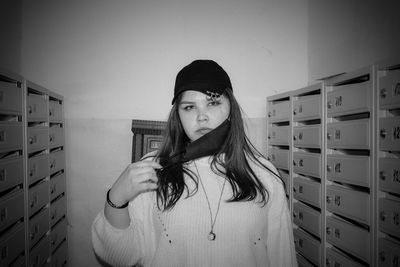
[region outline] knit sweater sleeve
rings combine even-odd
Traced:
[[[97,215],[92,225],[92,244],[95,252],[100,258],[113,266],[132,266],[136,264],[143,265],[152,248],[152,244],[147,233],[150,232],[149,227],[149,214],[146,201],[145,194],[140,195],[134,200],[130,202],[128,207],[130,218],[130,225],[125,229],[119,229],[112,226],[105,217],[104,210]]]
[[[267,222],[264,233],[264,240],[266,240],[266,246],[268,257],[270,262],[270,266],[278,267],[282,266],[297,266],[296,254],[294,244],[293,231],[290,214],[284,189],[283,182],[279,179],[268,172],[264,171],[262,175],[266,184],[268,192],[268,202],[267,207],[268,211]],[[263,161],[263,163],[274,172],[278,173],[275,167],[267,160]]]

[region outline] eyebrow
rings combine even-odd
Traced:
[[[194,104],[197,102],[191,101],[182,101],[178,104]]]
[[[197,102],[198,101],[183,100],[178,104],[196,104]],[[207,98],[206,101],[209,102],[214,101],[212,98]]]

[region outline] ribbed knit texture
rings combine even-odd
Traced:
[[[282,183],[270,174],[256,165],[252,164],[254,170],[269,192],[268,205],[262,206],[253,201],[247,202],[225,202],[233,196],[231,188],[228,182],[223,193],[219,211],[214,228],[216,238],[213,242],[208,239],[208,234],[211,229],[210,213],[206,198],[200,184],[197,193],[188,198],[182,198],[171,211],[164,212],[158,211],[155,205],[155,193],[144,193],[130,203],[129,210],[131,217],[131,225],[126,229],[116,229],[108,223],[102,211],[95,219],[92,228],[92,241],[95,252],[102,258],[114,266],[131,266],[137,264],[144,266],[213,266],[217,267],[248,266],[297,266],[293,241],[292,229],[285,195]],[[215,216],[224,179],[211,171],[208,157],[195,160],[210,203],[213,217]],[[193,162],[187,164],[196,173]],[[263,162],[274,169],[268,161]],[[189,182],[189,187],[193,189],[193,184]]]

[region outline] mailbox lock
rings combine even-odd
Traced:
[[[56,160],[52,160],[50,163],[50,169],[52,169],[56,167]]]
[[[379,174],[380,179],[384,181],[385,179],[386,181],[386,175],[385,171],[380,171]]]
[[[329,267],[331,266],[330,259],[328,258],[326,258],[326,266]]]
[[[332,199],[332,197],[330,196],[326,196],[326,201],[329,205],[331,203]]]
[[[293,115],[296,115],[297,112],[295,108],[293,111]]]
[[[301,239],[300,238],[298,244],[299,242],[299,247],[302,248],[303,246],[303,240]]]
[[[331,109],[332,108],[332,104],[331,101],[328,101],[327,105],[328,109]]]
[[[380,220],[383,222],[386,220],[387,214],[383,211],[381,212],[380,213]]]
[[[50,190],[50,194],[54,194],[54,193],[56,190],[56,184],[52,185],[54,186],[51,186]]]
[[[341,171],[341,164],[340,163],[336,163],[334,169],[335,169],[335,173],[340,173]]]
[[[53,214],[52,212],[50,219],[51,217],[51,220],[54,220],[56,218],[57,214],[57,210],[54,210]]]
[[[299,187],[299,193],[303,193],[303,186],[301,184]]]
[[[1,259],[4,259],[8,257],[9,253],[8,249],[8,245],[7,245],[1,248]]]
[[[384,88],[383,87],[380,91],[380,97],[382,98],[386,98],[387,94],[387,90]]]
[[[380,136],[383,138],[385,138],[387,134],[386,130],[385,129],[381,129],[380,132]]]
[[[299,162],[299,166],[302,167],[303,167],[303,159],[300,159]]]
[[[271,117],[271,112],[268,112],[268,117]]]
[[[5,169],[1,169],[0,172],[0,182],[4,182],[6,179],[6,170]]]
[[[35,225],[34,227],[34,231],[30,233],[30,238],[31,240],[35,239],[35,238],[39,231],[39,225]]]
[[[335,200],[334,201],[336,206],[340,206],[341,202],[340,200],[340,196],[335,196]]]
[[[399,226],[400,222],[400,218],[399,213],[394,213],[393,218],[393,223],[395,226]]]
[[[55,239],[51,240],[51,244],[53,247],[56,243],[58,237],[57,234],[54,234],[54,238]]]
[[[297,140],[297,136],[295,134],[293,137],[294,142],[295,141]]]
[[[332,169],[330,165],[327,165],[327,172],[331,172],[331,168]]]
[[[398,95],[398,92],[400,92],[400,83],[398,82],[397,82],[395,87],[394,88],[395,95]]]
[[[331,133],[327,133],[327,139],[330,140],[332,136],[332,134]]]
[[[35,262],[31,263],[31,266],[35,267],[40,265],[39,264],[41,256],[40,254],[39,254],[35,256],[34,261]]]
[[[334,267],[340,267],[341,265],[339,262],[333,261],[333,265],[331,265],[331,260],[327,258],[326,261],[326,266],[329,267],[333,266]]]
[[[36,195],[34,195],[33,199],[30,201],[29,206],[32,208],[37,204],[38,200],[38,196]]]
[[[8,208],[4,207],[0,209],[0,222],[3,222],[4,221],[8,218],[7,213],[7,209]]]
[[[398,255],[395,255],[392,260],[392,266],[398,266],[399,262],[399,258]]]
[[[330,235],[331,233],[331,228],[330,227],[326,227],[326,231],[327,235]]]
[[[37,170],[36,165],[35,163],[32,167],[32,169],[30,169],[29,174],[30,177],[33,177],[35,174]]]
[[[340,230],[339,229],[335,229],[334,233],[336,238],[340,238]]]
[[[385,262],[386,260],[385,252],[384,251],[380,251],[379,254],[379,258],[380,262]]]

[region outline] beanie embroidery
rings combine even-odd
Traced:
[[[216,102],[214,101],[218,101],[221,95],[222,94],[220,94],[216,92],[212,92],[207,90],[206,93],[209,98],[213,101]]]

